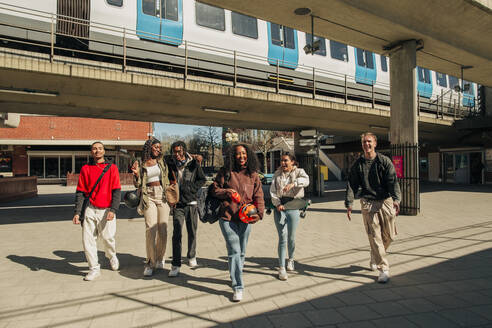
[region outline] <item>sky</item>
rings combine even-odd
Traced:
[[[205,128],[204,126],[190,125],[177,124],[165,123],[155,123],[154,127],[155,129],[154,133],[156,136],[162,134],[160,133],[165,133],[168,135],[175,135],[184,136],[188,135],[193,134],[193,130],[197,128]]]

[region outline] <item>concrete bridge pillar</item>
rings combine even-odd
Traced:
[[[402,43],[391,52],[390,57],[390,86],[391,106],[390,129],[390,139],[392,152],[392,156],[397,156],[401,157],[403,171],[403,175],[399,180],[402,193],[401,213],[408,215],[417,215],[420,210],[419,177],[418,136],[417,88],[416,83],[416,50],[417,44],[416,40],[410,40]]]

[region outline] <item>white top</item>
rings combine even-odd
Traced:
[[[156,165],[148,167],[146,167],[147,173],[147,183],[156,182],[160,181],[160,178],[161,172],[159,167],[156,163]]]
[[[283,172],[280,167],[275,173],[270,188],[271,199],[274,206],[281,204],[280,198],[284,196],[288,197],[299,198],[304,198],[304,187],[307,187],[309,184],[309,177],[306,173],[302,168],[298,168],[294,166],[291,172]],[[286,185],[293,183],[294,187],[287,192],[284,192],[283,189]]]

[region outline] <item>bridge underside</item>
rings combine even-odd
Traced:
[[[186,82],[181,78],[157,76],[123,72],[113,69],[104,69],[82,65],[68,64],[62,60],[52,63],[34,58],[0,56],[0,107],[2,112],[32,113],[33,114],[90,117],[219,126],[261,129],[292,130],[315,128],[340,136],[357,136],[363,131],[371,130],[381,135],[388,135],[390,114],[387,107],[371,108],[370,104],[345,104],[341,101],[327,101],[284,91],[280,93],[261,91],[212,83],[212,79],[189,78]],[[420,136],[421,142],[452,142],[460,137],[453,125],[453,119],[445,120],[422,114],[419,121]],[[208,109],[218,109],[226,112],[209,111]]]

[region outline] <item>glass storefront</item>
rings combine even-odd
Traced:
[[[479,151],[468,151],[466,152],[447,152],[443,153],[443,165],[444,181],[445,183],[472,184],[479,184],[483,183],[483,152]]]

